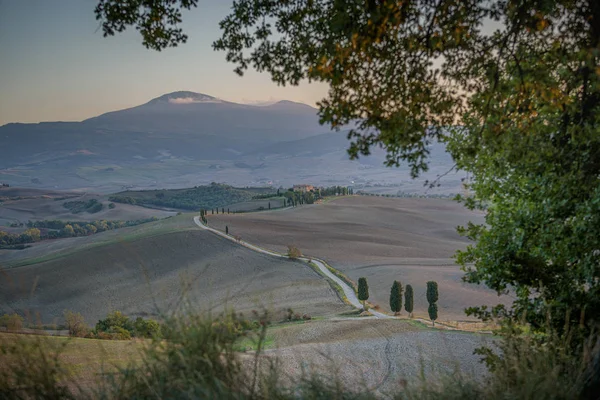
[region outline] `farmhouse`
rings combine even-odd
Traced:
[[[298,184],[300,185],[295,185],[293,186],[293,190],[296,192],[308,192],[314,189],[313,185],[303,184]]]

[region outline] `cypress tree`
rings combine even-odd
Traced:
[[[212,214],[214,215],[214,209],[211,209]]]
[[[365,301],[368,300],[369,296],[368,284],[366,278],[362,277],[358,279],[358,299],[363,302],[363,308],[365,308]]]
[[[390,298],[390,307],[392,311],[396,314],[400,313],[402,309],[402,284],[398,281],[394,281],[391,289]]]
[[[438,317],[438,311],[437,302],[439,295],[438,290],[438,286],[437,282],[433,281],[428,281],[427,284],[427,293],[426,293],[429,304],[428,312],[431,320],[433,321],[433,326],[435,326],[435,321]]]
[[[222,214],[225,214],[225,210],[223,206],[222,209]]]
[[[229,232],[228,227],[226,224],[226,233],[228,236]]]
[[[405,309],[409,315],[411,317],[412,317],[413,307],[413,289],[411,285],[407,285],[406,287],[405,294]]]
[[[427,300],[429,304],[436,303],[438,300],[438,286],[437,282],[433,281],[428,281],[427,284],[427,291],[426,296],[427,294]]]
[[[228,207],[227,212],[228,216],[230,214],[230,210]]]
[[[436,303],[430,303],[429,305],[428,312],[429,316],[433,323],[433,326],[435,326],[435,320],[437,320],[438,316],[438,308]]]
[[[268,202],[268,207],[269,211],[271,208],[271,204],[272,203]]]

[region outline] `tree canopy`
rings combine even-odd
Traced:
[[[596,0],[394,0],[322,0],[286,1],[238,0],[220,25],[223,34],[214,44],[241,75],[250,68],[270,74],[275,83],[295,85],[304,80],[328,83],[330,92],[318,103],[321,122],[335,129],[350,128],[350,158],[368,154],[374,145],[385,148],[389,167],[407,162],[414,176],[427,169],[428,144],[437,140],[446,143],[458,169],[470,172],[468,207],[486,210],[486,225],[469,225],[460,231],[475,243],[456,257],[466,272],[466,282],[483,283],[500,293],[516,292],[516,303],[510,310],[474,308],[469,311],[485,319],[494,315],[526,319],[534,329],[544,329],[549,314],[554,328],[587,327],[600,319],[600,133],[598,128],[600,107],[600,3]],[[160,49],[186,41],[182,33],[174,28],[181,20],[179,10],[196,6],[195,1],[176,0],[142,1],[101,0],[96,12],[107,35],[131,25],[141,31],[146,47]]]

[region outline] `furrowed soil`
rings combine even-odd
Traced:
[[[383,311],[389,311],[389,292],[394,279],[413,286],[415,304],[414,315],[427,318],[426,282],[432,280],[437,281],[439,286],[439,320],[469,320],[463,312],[466,307],[487,304],[509,303],[510,299],[498,296],[492,291],[482,286],[466,284],[460,279],[465,275],[451,258],[456,250],[465,248],[470,242],[456,234],[456,227],[469,222],[484,223],[483,213],[473,212],[450,200],[418,198],[385,198],[365,196],[352,196],[331,200],[322,204],[306,205],[287,210],[244,214],[208,215],[209,225],[221,230],[228,226],[230,234],[237,235],[249,242],[275,251],[286,252],[288,245],[295,245],[306,255],[323,259],[344,273],[355,282],[361,277],[366,277],[369,285],[369,302],[380,305]]]
[[[219,311],[226,305],[242,312],[265,307],[276,313],[291,306],[296,312],[314,315],[332,315],[351,309],[342,303],[327,281],[305,264],[271,257],[260,254],[197,229],[145,237],[100,245],[40,263],[9,268],[0,271],[0,313],[17,312],[37,321],[38,315],[44,323],[62,323],[62,312],[66,309],[81,313],[90,325],[115,309],[131,316],[155,315],[176,309],[188,301],[197,313],[208,310]],[[190,226],[194,225],[191,217],[187,216]]]
[[[277,356],[281,364],[281,372],[292,377],[300,377],[304,368],[304,373],[322,373],[324,377],[334,375],[345,388],[355,390],[368,389],[383,396],[393,393],[398,393],[404,384],[420,382],[422,372],[424,378],[433,379],[459,372],[467,376],[478,378],[483,377],[486,372],[485,366],[479,362],[481,357],[473,354],[474,349],[486,344],[491,344],[492,338],[484,335],[426,329],[410,321],[372,319],[374,320],[346,320],[312,321],[302,324],[273,328],[272,332],[277,349],[267,351],[267,353]]]

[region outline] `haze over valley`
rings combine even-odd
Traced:
[[[137,107],[111,112],[79,122],[46,122],[34,124],[11,123],[0,127],[0,147],[4,150],[0,162],[0,181],[14,186],[50,189],[88,191],[103,193],[115,192],[125,188],[146,189],[179,188],[221,182],[237,186],[289,186],[299,183],[328,186],[334,185],[351,186],[369,191],[389,194],[406,193],[460,193],[462,189],[460,178],[465,174],[451,173],[443,178],[441,187],[429,189],[423,184],[450,170],[454,163],[441,144],[431,145],[431,170],[415,181],[411,179],[406,165],[399,168],[385,168],[385,151],[376,148],[372,155],[350,162],[346,149],[350,146],[345,131],[336,132],[319,123],[316,109],[305,104],[283,101],[261,106],[233,103],[203,94],[183,91],[163,95]]]

